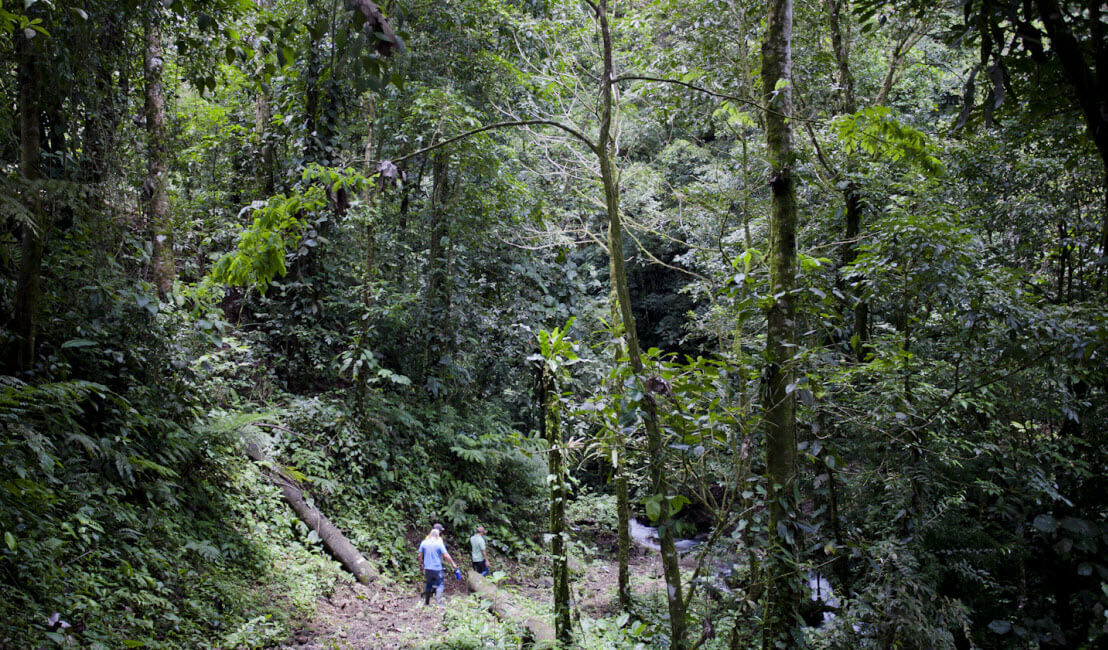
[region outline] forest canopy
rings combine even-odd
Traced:
[[[485,596],[457,597],[425,634],[372,628],[376,641],[319,637],[348,647],[513,648],[524,642],[586,648],[1097,648],[1108,638],[1108,7],[1070,0],[891,2],[872,0],[71,0],[0,1],[0,580],[0,647],[307,647],[303,631],[321,623],[328,597],[354,589],[356,607],[415,600],[414,549],[434,523],[444,523],[456,561],[469,567],[468,537],[484,525],[497,574],[460,579]]]

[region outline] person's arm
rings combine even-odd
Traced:
[[[417,553],[417,570],[422,574],[423,566],[423,551],[422,546]]]
[[[452,565],[454,569],[458,569],[458,566],[447,551],[444,550],[443,557]]]

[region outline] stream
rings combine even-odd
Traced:
[[[840,605],[840,600],[833,590],[829,581],[821,574],[813,571],[808,573],[806,577],[806,582],[812,601],[820,602],[827,607],[837,609]],[[660,551],[660,547],[657,528],[644,525],[632,516],[629,522],[629,530],[632,541],[643,547],[656,551]],[[721,567],[714,574],[716,584],[715,587],[729,593],[730,589],[725,584],[727,578],[731,572],[730,567]],[[680,552],[687,552],[700,544],[700,540],[694,539],[675,539],[675,547]],[[822,625],[835,619],[835,613],[824,611],[822,615]]]

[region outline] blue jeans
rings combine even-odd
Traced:
[[[433,590],[436,594],[436,601],[441,603],[443,590],[445,585],[443,574],[443,570],[425,569],[425,589],[424,594],[425,600],[425,604],[429,604],[430,597]]]

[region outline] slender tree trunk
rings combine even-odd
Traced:
[[[858,110],[850,64],[849,34],[842,21],[841,12],[845,5],[844,0],[827,0],[832,46],[838,69],[839,83],[840,109],[843,114],[851,114]],[[856,246],[861,233],[862,205],[857,186],[850,177],[854,170],[854,162],[848,160],[846,174],[847,178],[843,190],[845,229],[845,241],[842,247],[842,265],[849,265],[857,258]],[[869,338],[869,307],[863,299],[856,298],[853,308],[853,331],[858,340],[854,347],[854,354],[860,362],[869,355],[867,343]],[[845,278],[849,282],[857,278]]]
[[[796,622],[799,599],[795,538],[796,496],[796,443],[794,402],[786,387],[792,382],[791,359],[796,344],[794,289],[795,284],[797,212],[790,119],[792,114],[791,69],[791,46],[793,7],[791,0],[769,0],[766,34],[762,49],[762,80],[766,110],[767,159],[771,167],[770,183],[772,199],[769,227],[769,254],[770,294],[776,297],[768,308],[766,352],[768,363],[764,371],[766,450],[769,514],[768,532],[770,547],[764,567],[766,588],[763,612],[763,646],[765,650],[796,646],[799,633]]]
[[[257,172],[257,180],[263,196],[267,197],[275,195],[275,149],[269,137],[272,112],[269,95],[269,85],[259,81],[256,92],[255,103],[255,134],[261,159]],[[257,6],[264,12],[269,11],[272,6],[272,0],[256,0]]]
[[[167,188],[168,178],[168,147],[165,130],[165,111],[162,79],[163,59],[160,19],[157,8],[158,3],[152,3],[147,7],[145,30],[146,43],[144,71],[145,77],[145,115],[148,149],[148,172],[143,188],[147,218],[152,237],[153,250],[151,262],[152,278],[161,295],[166,296],[172,289],[176,274],[173,245],[173,227],[171,221]]]
[[[563,448],[558,386],[551,370],[544,365],[542,379],[542,386],[544,410],[544,426],[547,443],[550,448],[548,459],[548,470],[551,480],[550,534],[553,565],[553,595],[556,638],[568,647],[573,643],[569,581],[566,512],[565,460]]]
[[[1103,3],[1088,2],[1089,10],[1083,18],[1089,26],[1092,37],[1088,41],[1094,49],[1091,68],[1072,26],[1072,22],[1065,17],[1057,0],[1034,0],[1040,16],[1049,37],[1052,49],[1065,74],[1083,115],[1088,132],[1098,151],[1104,171],[1104,197],[1100,243],[1100,255],[1102,260],[1108,257],[1108,42],[1104,38],[1103,15]],[[1108,291],[1108,264],[1102,267],[1102,286]]]
[[[885,77],[875,100],[876,105],[883,106],[887,104],[888,98],[900,74],[903,65],[906,60],[908,54],[925,34],[927,23],[921,22],[893,40],[889,52],[889,62]]]
[[[601,110],[598,141],[596,151],[599,161],[606,208],[609,222],[608,239],[611,283],[616,294],[629,362],[635,375],[643,379],[644,370],[624,265],[618,182],[614,164],[615,146],[612,135],[614,101],[613,96],[614,82],[611,41],[606,0],[596,4],[603,48],[603,69],[600,91]],[[674,540],[673,521],[666,502],[663,506],[658,524],[663,569],[667,586],[667,602],[670,616],[671,648],[686,648],[686,620],[679,565]],[[653,397],[647,390],[642,403],[647,434],[647,447],[651,488],[654,495],[666,496],[665,466],[661,430]]]
[[[854,82],[849,63],[849,53],[850,49],[849,34],[843,25],[841,15],[845,0],[827,0],[832,45],[837,65],[839,77],[839,92],[841,113],[851,114],[857,111],[854,89]]]
[[[14,329],[18,339],[14,366],[19,370],[28,370],[34,365],[37,330],[37,314],[39,306],[41,266],[49,224],[42,209],[38,182],[41,178],[40,123],[40,81],[35,38],[29,39],[20,34],[15,37],[18,43],[18,87],[20,143],[20,172],[27,185],[27,206],[32,222],[23,224],[21,239],[21,259],[17,279],[14,306]]]
[[[613,432],[613,441],[615,460],[613,468],[617,502],[618,576],[618,594],[619,604],[622,611],[630,611],[632,604],[632,594],[630,586],[630,574],[629,561],[631,549],[630,524],[630,507],[626,469],[626,439],[617,422]],[[621,321],[618,296],[612,289],[609,302],[613,327]],[[614,363],[620,364],[625,354],[622,346],[617,345]],[[619,386],[612,386],[613,392],[619,390]]]
[[[259,171],[261,188],[263,196],[272,196],[275,192],[275,154],[273,145],[269,140],[269,131],[272,114],[267,91],[259,88],[256,98],[255,115],[255,135],[260,148],[261,162]]]
[[[625,443],[621,434],[619,435],[620,446],[616,469],[615,483],[617,503],[618,547],[618,561],[619,565],[618,584],[618,597],[620,609],[626,612],[630,611],[632,604],[632,594],[630,584],[629,560],[631,547],[631,540],[629,527],[630,517],[630,509],[628,485],[628,479],[626,474]]]
[[[319,124],[320,90],[320,69],[321,65],[319,47],[317,40],[309,36],[306,67],[304,71],[305,111],[305,142],[304,153],[307,162],[319,162],[322,154],[322,136]],[[307,10],[313,20],[315,15],[314,6],[318,4],[316,0],[307,0]]]
[[[355,359],[360,359],[368,343],[370,324],[370,314],[374,304],[373,288],[377,276],[376,221],[378,214],[379,199],[388,180],[379,176],[374,183],[368,183],[362,195],[362,201],[368,213],[364,215],[363,234],[362,286],[361,290],[362,310],[359,335],[355,345]],[[368,128],[364,150],[363,175],[367,178],[374,178],[373,160],[374,156],[375,97],[370,94],[363,107],[364,115]],[[367,373],[363,370],[358,376],[355,392],[355,404],[360,411],[364,406],[368,383]]]
[[[845,241],[842,253],[844,266],[852,264],[857,257],[857,242],[861,235],[862,208],[857,186],[849,180],[844,191]],[[862,297],[854,295],[855,303],[853,307],[853,333],[857,338],[852,347],[858,361],[864,361],[871,353],[869,345],[869,310],[868,303]],[[845,280],[855,283],[861,278],[853,274]]]
[[[82,133],[81,180],[88,183],[101,183],[106,177],[110,164],[110,156],[114,146],[120,115],[115,97],[116,92],[112,65],[121,48],[120,30],[115,23],[109,22],[94,33],[104,47],[97,59],[95,74],[95,92],[91,98],[93,109],[86,111]]]
[[[429,375],[438,375],[438,359],[445,354],[452,337],[449,326],[450,318],[449,259],[449,225],[446,213],[446,206],[448,190],[449,168],[446,155],[439,149],[432,161],[432,190],[428,249],[427,288],[427,305],[434,330],[431,334],[432,345],[428,345],[424,371]]]

